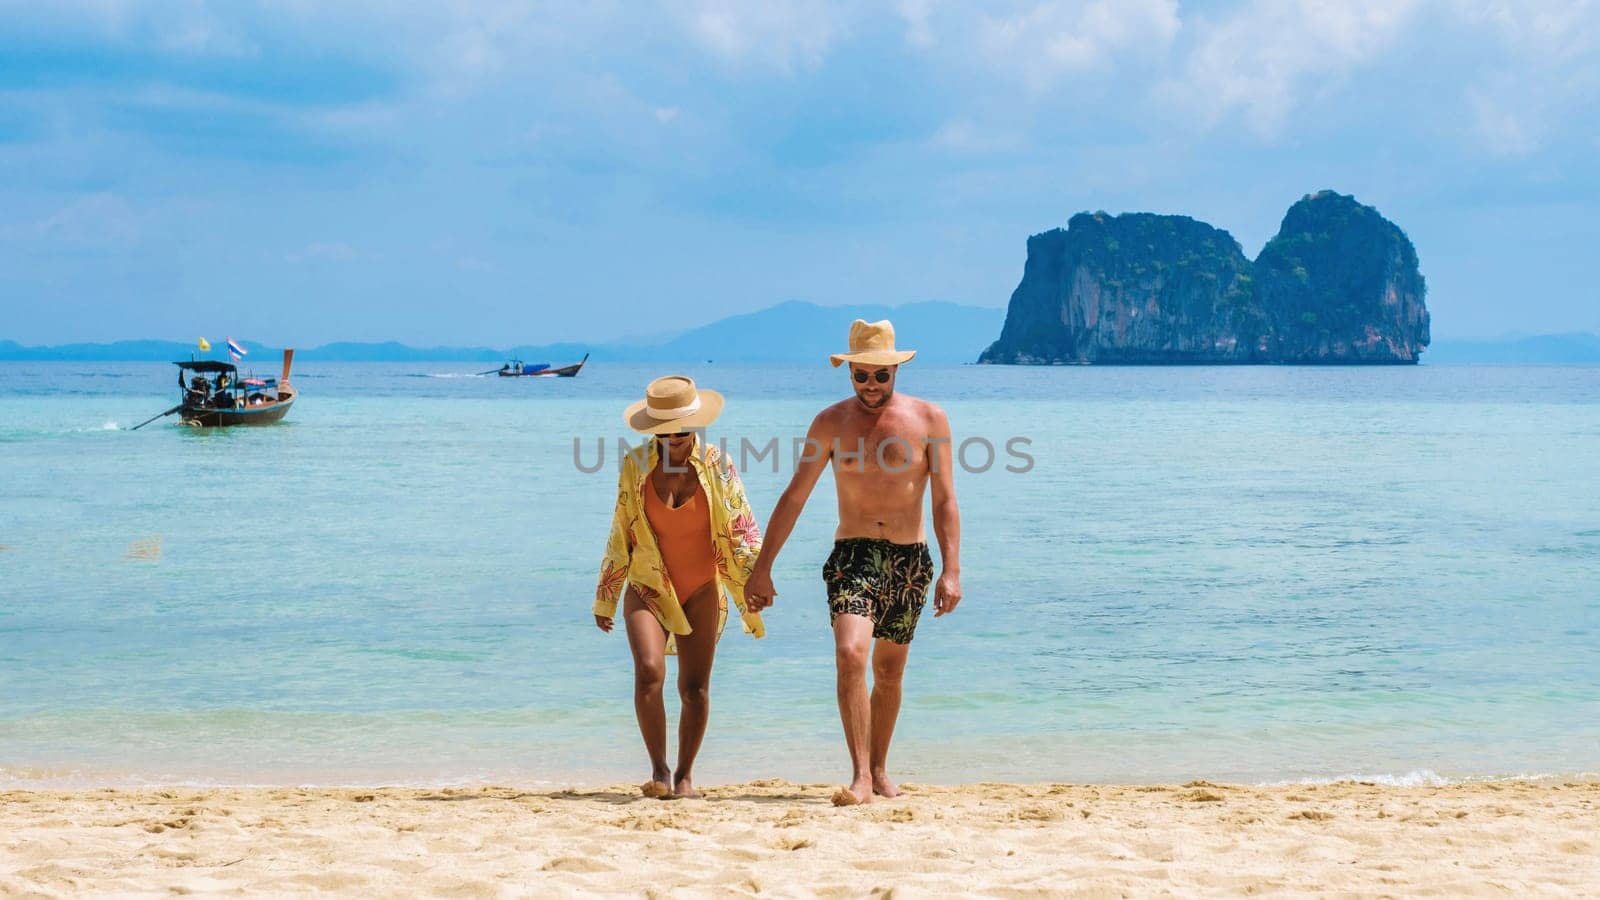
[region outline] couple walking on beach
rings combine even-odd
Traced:
[[[765,543],[732,462],[701,434],[723,409],[723,397],[683,376],[659,377],[623,415],[631,429],[655,437],[623,457],[616,506],[593,608],[597,628],[610,633],[620,604],[635,668],[634,707],[653,771],[641,791],[651,797],[695,797],[692,768],[708,723],[710,677],[730,595],[747,632],[764,636],[761,612],[776,602],[771,569],[825,467],[832,465],[839,506],[834,548],[823,569],[836,653],[837,698],[852,769],[851,782],[833,795],[834,804],[851,805],[900,793],[887,771],[887,757],[901,701],[901,686],[910,644],[932,583],[936,618],[952,611],[960,601],[959,529],[948,418],[939,406],[895,391],[899,367],[916,353],[895,348],[892,323],[854,321],[846,352],[829,356],[833,366],[848,365],[853,395],[820,411],[811,424],[792,476],[769,519]],[[679,656],[678,686],[681,702],[677,766],[668,766],[664,702],[665,655]],[[923,497],[931,483],[933,525],[944,565],[936,581],[923,527]]]

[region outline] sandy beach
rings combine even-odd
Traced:
[[[329,893],[354,896],[508,896],[558,894],[845,896],[870,895],[1233,895],[1268,892],[1414,895],[1588,893],[1600,890],[1600,782],[1498,782],[1438,787],[1397,787],[1358,782],[1261,788],[1196,782],[1180,786],[1021,785],[909,786],[906,797],[840,810],[827,803],[832,786],[760,781],[710,788],[704,800],[644,800],[630,787],[531,792],[501,787],[458,789],[163,789],[6,792],[0,799],[0,895],[25,896]]]

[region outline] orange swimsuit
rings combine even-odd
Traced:
[[[668,507],[647,476],[643,485],[645,515],[655,536],[674,591],[682,602],[715,577],[715,569],[708,508],[704,487],[697,484],[695,493],[679,507]]]

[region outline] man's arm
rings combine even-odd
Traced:
[[[930,455],[930,472],[933,526],[940,549],[943,569],[935,588],[935,618],[955,610],[962,597],[960,582],[960,518],[954,488],[954,455],[948,418],[942,409],[930,404],[929,440],[932,451]]]
[[[755,612],[770,607],[776,594],[771,578],[772,567],[781,548],[791,533],[814,487],[829,462],[832,442],[824,422],[826,411],[814,419],[807,433],[805,448],[796,460],[795,470],[790,482],[780,497],[767,523],[761,550],[745,588],[746,604]]]

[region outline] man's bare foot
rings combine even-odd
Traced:
[[[831,802],[836,806],[849,806],[870,803],[873,798],[873,792],[871,780],[865,777],[856,779],[848,788],[841,788],[835,791],[831,798]]]
[[[690,799],[695,799],[703,797],[693,786],[691,777],[686,775],[676,779],[673,793],[676,797]]]
[[[901,792],[898,786],[887,776],[886,772],[878,772],[873,774],[872,778],[873,792],[879,796],[890,798],[900,796]]]

